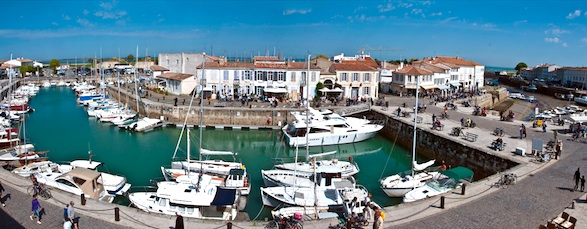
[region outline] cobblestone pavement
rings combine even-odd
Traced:
[[[37,224],[36,220],[32,220],[28,217],[32,214],[31,209],[31,205],[32,197],[27,194],[16,190],[9,185],[3,182],[3,186],[6,190],[3,194],[3,198],[7,199],[5,207],[0,208],[0,228],[63,228],[63,208],[46,202],[43,198],[38,198],[41,205],[45,210],[46,214],[42,216],[41,225]],[[88,229],[119,228],[128,228],[101,220],[90,217],[77,211],[76,214],[80,216],[80,228]]]
[[[562,157],[558,160],[553,160],[544,168],[519,181],[516,185],[478,197],[469,202],[439,213],[398,225],[389,225],[385,228],[535,228],[558,215],[570,206],[573,201],[585,194],[581,192],[572,192],[571,189],[574,185],[572,178],[575,170],[580,167],[583,172],[587,171],[585,164],[587,157],[584,150],[585,144],[569,140],[571,136],[559,134],[558,138],[563,140],[564,146]],[[519,128],[519,124],[498,121],[471,115],[465,111],[449,111],[450,119],[456,122],[462,118],[470,118],[481,128],[490,131],[497,127],[501,127],[512,138],[516,138]],[[553,139],[552,129],[563,129],[564,127],[551,125],[548,132],[544,133],[537,128],[531,128],[531,124],[526,123],[528,130],[528,139],[539,138],[544,140]],[[574,215],[578,220],[577,228],[587,228],[583,222],[587,219],[587,215]],[[437,106],[428,106],[427,112],[429,116],[432,113],[440,114],[444,108]],[[483,144],[487,144],[494,139],[478,139]],[[586,204],[578,200],[576,204]],[[402,102],[396,100],[395,104]],[[435,201],[434,206],[439,206]],[[447,199],[447,203],[453,200]],[[393,214],[393,211],[386,214]]]

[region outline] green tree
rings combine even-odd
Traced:
[[[325,87],[322,82],[318,82],[316,85],[315,92],[315,99],[321,98],[320,97],[321,94],[320,89],[323,89]]]
[[[134,55],[130,54],[125,58],[126,61],[130,63],[131,62],[133,62],[135,58]]]
[[[49,68],[53,70],[53,74],[56,74],[57,72],[56,68],[60,66],[60,61],[56,59],[52,59],[49,64]]]
[[[515,69],[517,72],[517,74],[520,74],[520,72],[523,68],[527,68],[528,67],[526,63],[522,62],[520,62],[516,65]]]
[[[329,57],[325,54],[318,54],[312,58],[312,60],[319,59],[329,59]]]

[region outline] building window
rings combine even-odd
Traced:
[[[255,75],[255,79],[253,80],[258,81],[263,79],[263,72],[259,71],[257,71]]]
[[[371,80],[371,74],[369,73],[364,73],[364,78],[363,82],[370,82]]]
[[[285,72],[280,72],[276,73],[279,75],[277,75],[278,79],[276,80],[281,81],[285,81]]]
[[[340,81],[344,81],[342,82],[348,81],[348,73],[341,73],[340,77]]]
[[[276,73],[272,72],[268,72],[267,77],[267,81],[275,81],[274,74]]]
[[[179,65],[179,60],[176,60],[176,65]]]
[[[302,81],[308,83],[309,83],[307,80],[307,72],[302,72],[301,77],[302,77]]]
[[[239,75],[240,71],[234,70],[234,79],[236,80],[240,80],[240,73]]]
[[[352,76],[352,81],[355,82],[359,82],[360,80],[359,73],[353,73]]]
[[[367,95],[370,96],[370,87],[363,87],[363,95]]]
[[[296,82],[296,72],[292,72],[291,75],[291,82]]]
[[[247,80],[251,80],[251,71],[244,71],[244,79]]]
[[[311,81],[314,82],[316,81],[316,72],[312,72],[311,77]]]
[[[223,73],[223,78],[225,81],[229,80],[229,71],[228,70],[224,70]]]

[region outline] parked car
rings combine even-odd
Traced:
[[[565,100],[567,97],[565,94],[559,93],[555,93],[554,96],[555,98]]]
[[[528,102],[533,102],[533,103],[537,102],[537,99],[533,96],[529,96],[524,99],[524,100]]]

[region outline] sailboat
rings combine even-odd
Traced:
[[[413,144],[412,145],[412,169],[407,173],[395,174],[380,180],[381,188],[389,197],[402,197],[410,191],[416,188],[424,186],[427,182],[439,177],[440,173],[436,171],[426,171],[427,168],[435,163],[435,159],[422,164],[418,164],[415,159],[416,151],[417,123],[417,118],[418,112],[414,112]],[[416,104],[418,104],[419,79],[417,77],[416,96]]]
[[[296,155],[295,162],[281,165],[288,170],[293,170],[293,173],[282,174],[290,176],[291,180],[287,178],[278,180],[280,182],[288,182],[294,186],[289,186],[267,187],[261,188],[261,195],[263,204],[272,207],[287,207],[291,206],[308,207],[312,207],[316,208],[315,213],[320,208],[343,208],[345,203],[356,198],[362,200],[368,195],[368,191],[362,186],[356,185],[348,180],[339,179],[335,176],[342,176],[342,173],[339,169],[334,176],[327,176],[320,180],[316,179],[317,175],[317,168],[323,166],[316,159],[320,155],[306,156],[313,161],[306,163],[297,163],[298,150],[296,144]],[[303,171],[307,173],[309,169],[315,178],[312,182],[301,187],[296,186],[299,181],[302,185],[301,177],[297,175],[298,171]],[[338,161],[333,160],[331,165],[336,169]],[[309,145],[306,144],[306,153],[309,154]],[[274,173],[272,178],[279,177],[278,173]],[[310,58],[308,55],[308,69]],[[325,154],[332,154],[331,151]],[[281,168],[277,165],[276,168]]]

